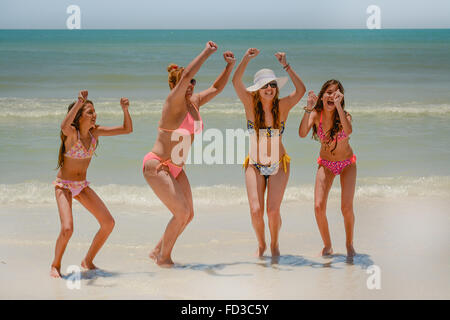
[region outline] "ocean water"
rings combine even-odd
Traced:
[[[273,55],[278,51],[286,51],[288,61],[303,80],[308,90],[318,91],[323,83],[332,77],[341,80],[345,88],[346,108],[353,116],[353,133],[350,141],[358,160],[357,198],[384,198],[404,196],[425,197],[450,197],[450,125],[450,30],[167,30],[94,30],[40,30],[28,31],[0,30],[0,204],[30,203],[41,204],[55,202],[51,182],[55,176],[59,143],[59,126],[70,104],[80,89],[87,89],[97,111],[97,122],[103,125],[119,125],[123,118],[119,100],[123,95],[129,98],[134,131],[130,136],[102,137],[88,172],[88,179],[107,203],[160,205],[142,178],[142,158],[152,147],[163,102],[168,93],[166,66],[172,62],[185,66],[201,51],[208,40],[216,41],[220,49],[203,66],[197,76],[197,90],[207,89],[225,66],[221,53],[231,49],[239,60],[248,47],[258,47],[262,53],[250,63],[243,81],[250,86],[255,71],[265,67],[273,69],[281,77],[285,73]],[[234,164],[189,164],[186,168],[196,203],[224,205],[230,202],[246,203],[242,158],[236,157]],[[306,97],[290,112],[283,141],[292,160],[290,181],[285,196],[286,201],[312,200],[319,144],[310,138],[300,139],[297,133]],[[226,130],[245,128],[245,113],[230,83],[218,97],[200,109],[206,132],[221,132],[225,135]],[[204,135],[196,138],[196,143],[203,142],[203,154],[211,143]],[[339,199],[338,178],[330,197]],[[281,96],[289,94],[293,87],[291,82],[281,90]],[[226,154],[226,138],[221,149]]]

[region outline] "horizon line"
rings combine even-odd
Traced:
[[[371,31],[382,30],[449,30],[450,27],[444,27],[440,28],[434,27],[409,28],[401,27],[396,27],[392,28],[382,28],[378,29],[358,28],[225,28],[196,29],[184,28],[145,28],[141,29],[137,28],[109,28],[105,29],[99,28],[84,28],[78,29],[56,28],[0,28],[0,31],[48,31],[46,30],[61,31],[65,30],[72,31],[76,30],[95,31],[120,31],[124,30],[131,31],[226,31],[247,30],[251,31],[268,30],[277,30],[281,31],[286,30],[309,30],[307,31],[316,30],[367,30]]]

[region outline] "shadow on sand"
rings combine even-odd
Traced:
[[[317,261],[298,255],[282,255],[278,257],[264,256],[257,261],[251,261],[211,264],[198,263],[186,264],[176,264],[171,268],[177,270],[188,270],[201,271],[213,276],[224,277],[253,276],[253,273],[244,273],[226,274],[218,273],[218,271],[222,271],[229,267],[241,265],[251,265],[274,269],[282,271],[291,271],[293,267],[329,268],[336,269],[343,269],[345,265],[358,266],[363,270],[374,264],[374,263],[368,254],[357,254],[353,257],[347,257],[346,255],[338,253],[323,257],[316,257],[327,262]],[[156,272],[130,272],[124,273],[107,271],[100,269],[82,271],[78,274],[74,273],[63,275],[62,278],[69,281],[80,280],[88,280],[86,285],[96,286],[96,280],[104,278],[111,278],[138,275],[154,276]],[[116,285],[103,285],[103,287],[112,287]]]
[[[334,254],[326,257],[317,257],[320,259],[325,259],[329,261],[325,262],[319,262],[297,255],[282,255],[278,257],[263,256],[260,260],[260,262],[240,262],[211,264],[175,264],[174,269],[183,270],[190,270],[203,271],[210,275],[226,277],[243,276],[250,276],[253,275],[249,273],[241,274],[221,274],[216,272],[223,270],[227,267],[239,265],[254,265],[266,268],[271,268],[283,271],[289,271],[293,269],[287,267],[301,267],[324,268],[342,269],[347,265],[352,265],[361,267],[363,270],[374,264],[369,255],[365,254],[357,254],[353,257],[348,257],[343,254]]]
[[[250,265],[255,263],[249,262],[235,262],[234,263],[230,263],[208,264],[175,264],[173,268],[174,269],[185,270],[189,269],[190,270],[194,270],[203,271],[210,275],[226,277],[243,276],[249,276],[253,275],[249,273],[245,274],[218,274],[216,271],[222,270],[226,268],[226,267],[238,265]]]
[[[334,254],[327,256],[317,258],[329,260],[326,262],[320,262],[308,259],[302,256],[294,255],[282,255],[278,257],[265,257],[261,258],[265,261],[264,267],[269,267],[276,268],[282,270],[279,266],[300,267],[305,267],[309,266],[313,268],[326,268],[341,269],[343,268],[342,264],[352,265],[359,266],[363,269],[367,269],[367,267],[374,264],[369,255],[365,254],[357,254],[353,257],[349,257],[343,254]],[[289,270],[288,268],[283,270]]]
[[[84,280],[88,280],[84,285],[93,286],[97,286],[95,282],[99,279],[110,278],[115,278],[127,276],[132,275],[140,275],[154,276],[154,272],[129,272],[125,273],[117,272],[112,272],[101,269],[96,269],[94,270],[85,270],[78,273],[74,272],[66,275],[62,275],[62,279],[69,281]],[[112,287],[117,286],[112,284],[107,285],[103,284],[98,286],[105,287]]]

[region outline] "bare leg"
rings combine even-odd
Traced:
[[[114,228],[115,222],[108,209],[100,198],[90,187],[87,187],[82,190],[80,194],[75,197],[89,212],[91,212],[100,224],[100,228],[95,236],[87,253],[81,264],[82,267],[88,269],[96,269],[96,266],[92,263],[95,257],[107,239]]]
[[[288,162],[287,167],[287,172],[284,172],[284,170],[281,166],[278,171],[275,175],[270,176],[268,180],[267,203],[267,208],[268,220],[271,237],[271,249],[272,257],[276,257],[280,255],[278,237],[279,239],[279,231],[280,231],[282,222],[280,212],[280,208],[281,204],[288,181],[290,172],[290,165]]]
[[[340,176],[341,186],[341,210],[344,218],[344,222],[346,234],[346,243],[347,253],[348,257],[352,257],[356,254],[353,246],[353,242],[354,220],[355,220],[353,208],[353,202],[355,190],[356,180],[357,171],[356,164],[352,164],[344,169]]]
[[[60,270],[62,257],[64,253],[69,240],[73,232],[72,200],[71,191],[66,189],[55,187],[55,195],[59,213],[61,224],[61,229],[60,233],[56,242],[54,259],[51,266],[50,276],[56,278],[60,278],[61,276]]]
[[[166,206],[173,215],[167,226],[162,238],[160,246],[159,245],[160,251],[156,256],[156,263],[161,266],[172,266],[173,262],[171,258],[171,253],[176,240],[188,221],[191,214],[189,204],[184,195],[183,189],[179,182],[170,175],[163,167],[158,170],[156,169],[160,162],[156,159],[150,159],[145,163],[144,177],[156,195]],[[157,246],[153,252],[159,247]]]
[[[265,236],[264,213],[264,194],[266,186],[265,180],[264,176],[260,175],[259,171],[250,164],[245,171],[245,178],[250,210],[252,224],[255,231],[258,243],[258,248],[256,254],[257,256],[262,257],[266,248]]]
[[[333,173],[328,169],[322,166],[319,166],[316,177],[314,197],[315,205],[315,215],[318,226],[324,245],[321,253],[323,256],[332,254],[333,253],[331,241],[326,214],[326,208],[328,196],[330,190],[335,177]]]
[[[192,194],[190,185],[186,174],[183,169],[179,174],[176,179],[179,183],[182,189],[186,199],[189,204],[190,212],[190,214],[187,222],[180,231],[179,235],[178,236],[183,232],[187,225],[188,224],[192,221],[194,214]],[[162,237],[157,244],[154,249],[150,252],[149,257],[154,260],[156,261],[157,257],[159,254],[161,250],[161,248],[163,237]]]

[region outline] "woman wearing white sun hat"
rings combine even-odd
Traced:
[[[289,77],[276,77],[273,71],[269,69],[261,69],[254,75],[254,84],[247,88],[243,84],[242,77],[249,61],[259,54],[259,50],[255,48],[248,49],[233,76],[233,84],[238,96],[244,105],[247,121],[247,126],[251,139],[249,155],[244,163],[246,184],[252,222],[258,241],[257,256],[262,257],[266,248],[264,218],[264,195],[267,188],[267,211],[271,240],[271,251],[272,257],[280,256],[278,237],[281,226],[280,206],[289,177],[290,167],[290,159],[286,152],[281,140],[288,114],[292,107],[296,105],[303,96],[306,90],[302,81],[286,61],[286,53],[278,52],[275,56],[288,74],[296,88],[290,95],[279,99],[279,89],[287,83]],[[282,170],[278,170],[281,165]]]

